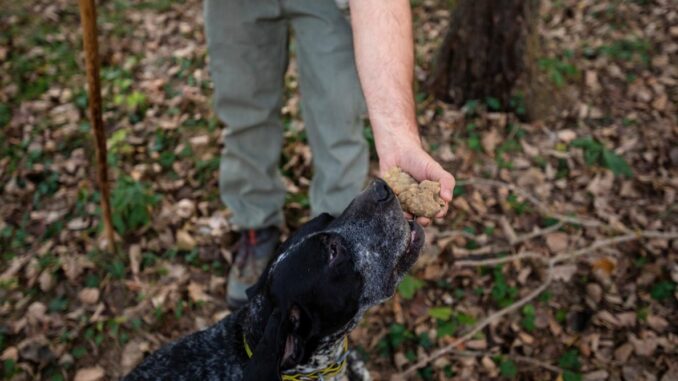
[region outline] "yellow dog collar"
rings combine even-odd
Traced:
[[[332,363],[327,367],[306,373],[282,374],[281,377],[283,381],[289,381],[322,380],[328,380],[341,374],[343,371],[346,365],[348,350],[348,341],[347,337],[344,337],[343,344],[343,351],[337,362]],[[243,335],[243,342],[246,353],[249,359],[253,356],[253,352],[248,343],[244,334]]]

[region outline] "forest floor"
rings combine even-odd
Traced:
[[[430,380],[643,380],[674,381],[678,379],[678,116],[678,9],[671,0],[543,1],[540,33],[545,49],[537,64],[558,92],[570,101],[554,117],[526,124],[521,96],[515,98],[510,112],[500,111],[496,98],[478,99],[459,109],[432,99],[424,90],[430,63],[448,25],[450,1],[416,0],[414,4],[418,117],[425,145],[459,180],[449,215],[428,230],[425,252],[394,298],[371,310],[350,337],[351,344],[364,353],[375,380],[386,380],[421,360],[418,378]],[[105,121],[108,129],[109,159],[114,180],[113,203],[120,255],[110,256],[100,249],[99,198],[94,179],[77,2],[62,0],[0,1],[0,291],[0,374],[11,380],[116,379],[162,344],[209,325],[230,313],[224,302],[225,284],[235,238],[228,211],[219,200],[217,180],[222,130],[211,109],[212,86],[208,76],[201,1],[102,1],[99,8]],[[281,168],[289,193],[284,211],[291,231],[307,219],[311,156],[300,115],[294,59],[286,76],[285,137]],[[447,348],[444,356],[426,361],[436,348]]]

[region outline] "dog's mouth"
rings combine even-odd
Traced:
[[[404,251],[397,260],[394,270],[394,274],[396,278],[399,278],[412,267],[418,258],[424,242],[425,235],[422,227],[414,221],[408,221],[410,229],[410,238]]]

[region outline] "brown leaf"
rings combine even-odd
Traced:
[[[138,275],[140,270],[141,254],[141,246],[137,244],[130,245],[129,252],[128,251],[130,262],[130,268],[134,276]]]
[[[75,373],[74,381],[96,381],[101,380],[105,377],[105,372],[103,368],[99,366],[95,366],[93,367],[80,369]]]
[[[11,360],[15,362],[17,361],[19,357],[19,353],[17,348],[13,346],[6,348],[0,356],[0,360],[4,361],[9,360]]]
[[[561,232],[554,232],[546,235],[546,243],[549,248],[552,252],[557,253],[562,252],[566,250],[568,246],[568,234]]]
[[[596,271],[600,271],[605,275],[609,277],[614,271],[616,267],[616,262],[611,259],[607,257],[603,257],[593,261],[592,268]]]
[[[135,339],[127,343],[124,348],[122,352],[121,367],[122,365],[122,373],[125,374],[129,373],[136,365],[140,363],[144,356],[144,352],[149,351],[149,346],[148,342]]]
[[[496,147],[501,140],[500,134],[494,129],[493,129],[483,135],[482,140],[482,144],[483,148],[487,154],[493,157],[494,155],[494,151]]]
[[[629,337],[629,341],[633,346],[634,351],[636,355],[645,357],[653,355],[658,345],[658,341],[656,335],[649,331],[641,332],[640,338],[636,337],[633,333]]]
[[[100,292],[99,289],[95,288],[84,288],[79,292],[78,297],[79,299],[82,303],[92,305],[97,303],[99,299]]]
[[[179,250],[190,251],[196,246],[196,242],[194,238],[185,230],[179,230],[176,234],[176,245]]]
[[[211,300],[211,297],[204,292],[205,287],[197,282],[190,282],[187,288],[188,289],[189,297],[195,302],[206,302]]]
[[[577,271],[577,265],[561,265],[553,267],[553,280],[559,280],[564,282],[568,282]]]

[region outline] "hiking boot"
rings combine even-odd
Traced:
[[[267,265],[279,243],[280,232],[278,228],[274,227],[260,229],[249,229],[242,232],[240,238],[235,246],[236,255],[235,260],[230,270],[228,279],[227,300],[227,304],[233,309],[240,307],[247,303],[247,296],[245,290],[255,284]]]

